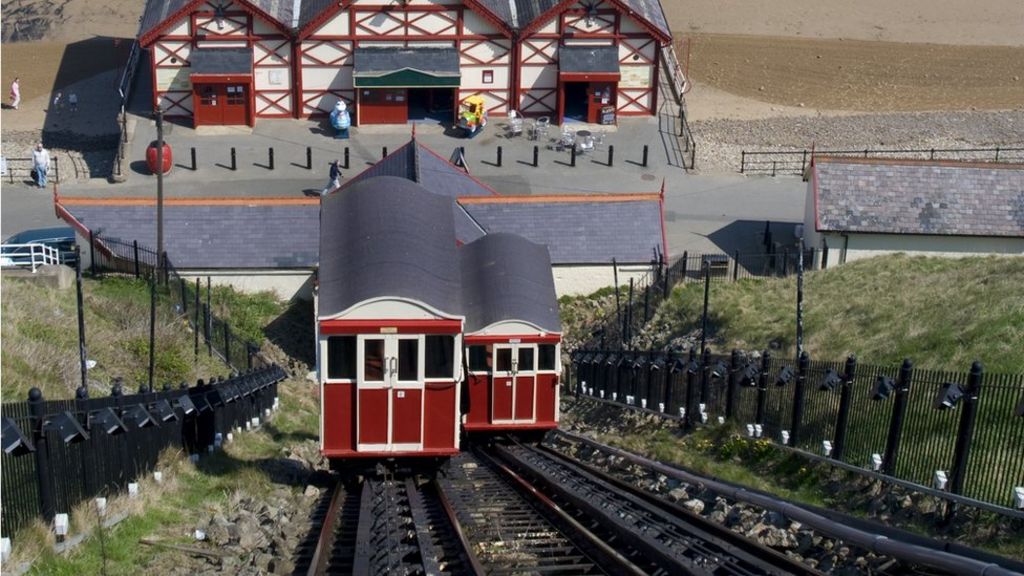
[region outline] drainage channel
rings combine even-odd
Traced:
[[[735,535],[723,533],[720,527],[704,519],[681,510],[672,510],[649,501],[633,487],[614,484],[607,479],[568,460],[536,448],[522,445],[507,445],[495,447],[495,454],[510,467],[528,478],[538,489],[554,499],[565,509],[574,510],[579,517],[590,519],[593,531],[625,556],[632,558],[637,566],[649,573],[726,575],[783,574],[822,574],[817,571],[753,541]]]

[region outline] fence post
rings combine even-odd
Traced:
[[[224,354],[226,363],[231,367],[231,359],[230,342],[231,336],[229,324],[228,320],[224,320],[223,323],[224,328],[223,331],[224,335],[225,347]]]
[[[736,282],[738,278],[739,258],[740,255],[739,250],[736,250],[734,254],[734,258],[733,279],[732,277],[733,282]]]
[[[47,440],[44,428],[44,421],[46,414],[46,409],[42,392],[35,387],[30,390],[28,400],[33,423],[33,440],[35,447],[35,455],[37,480],[40,502],[40,510],[45,521],[50,522],[54,519],[55,505],[52,477],[49,470],[50,460]]]
[[[194,312],[194,322],[193,326],[194,336],[194,363],[198,364],[199,344],[199,337],[200,327],[199,323],[201,303],[200,302],[200,290],[201,292],[200,278],[197,277],[195,287]]]
[[[661,396],[665,409],[665,413],[671,413],[672,391],[672,370],[674,363],[673,353],[670,351],[666,353],[662,381],[662,392]]]
[[[89,242],[90,264],[90,270],[91,276],[96,277],[96,262],[94,248],[94,232],[90,228],[89,233]]]
[[[621,311],[621,304],[620,289],[618,279],[617,267],[615,258],[612,258],[613,274],[613,283],[615,286],[616,308],[616,321],[619,332],[620,350],[623,336],[622,331],[623,321]]]
[[[963,494],[964,483],[968,467],[971,444],[977,412],[978,398],[982,382],[983,371],[982,364],[976,360],[972,365],[963,400],[963,408],[958,429],[950,485],[950,491],[955,494]]]
[[[137,280],[140,276],[140,267],[139,256],[138,241],[133,239],[134,270],[134,275]]]
[[[643,322],[642,326],[646,324],[649,318],[649,298],[650,290],[645,288],[644,293],[644,311]]]
[[[96,490],[96,486],[94,470],[91,459],[82,457],[82,481],[85,497],[93,496]],[[83,382],[83,385],[76,390],[76,411],[81,415],[83,427],[89,429],[89,411],[88,390]]]
[[[736,394],[739,378],[740,365],[741,359],[739,350],[733,349],[731,354],[729,376],[727,384],[725,414],[727,419],[732,420],[735,416],[735,410]]]
[[[794,390],[793,408],[791,417],[789,446],[798,446],[800,435],[805,402],[805,387],[806,379],[809,367],[809,356],[805,350],[799,355],[797,374]]]
[[[188,305],[188,300],[187,295],[186,284],[185,280],[179,277],[178,280],[180,286],[180,290],[182,306],[182,313],[187,319]]]
[[[707,405],[708,400],[710,373],[711,369],[710,364],[710,349],[704,348],[701,359],[702,376],[700,392],[700,403]]]
[[[758,380],[758,391],[756,408],[755,423],[763,425],[765,421],[765,416],[768,385],[768,374],[770,367],[770,355],[769,351],[765,350],[762,356],[761,368]]]
[[[684,399],[685,416],[684,421],[685,426],[689,428],[693,428],[693,421],[692,408],[696,373],[693,369],[693,365],[696,361],[696,349],[691,347],[689,351],[688,360],[686,370],[686,389]]]
[[[204,308],[205,316],[204,322],[205,328],[205,335],[208,351],[208,355],[212,356],[213,349],[212,336],[213,338],[212,319],[211,294],[211,280],[210,276],[207,276],[207,293],[205,309]]]
[[[633,320],[633,313],[634,307],[633,303],[634,295],[634,280],[631,276],[629,286],[629,295],[628,306],[626,312],[626,325],[624,330],[625,342],[631,342]]]
[[[842,460],[844,452],[849,419],[849,415],[852,389],[852,385],[855,377],[856,365],[857,361],[855,356],[850,355],[847,360],[841,388],[841,393],[836,426],[833,442],[833,448],[830,457],[836,460]]]
[[[789,255],[788,248],[783,250],[782,267],[782,277],[788,276],[788,253]]]
[[[802,174],[806,171],[807,151],[805,148],[802,152],[801,173]]]
[[[681,281],[684,285],[686,281],[688,262],[688,252],[684,251],[682,258],[681,277]]]
[[[890,423],[888,431],[884,457],[881,470],[884,474],[891,475],[895,474],[904,417],[906,412],[909,389],[912,379],[913,364],[909,358],[904,360],[899,373]]]

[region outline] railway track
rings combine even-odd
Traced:
[[[307,574],[553,574],[570,576],[600,574],[705,574],[709,575],[820,574],[813,570],[669,504],[657,502],[554,453],[531,446],[512,444],[475,448],[452,459],[448,471],[433,478],[411,475],[403,478],[387,474],[365,479],[361,484],[337,484],[326,509],[316,513],[324,522]]]

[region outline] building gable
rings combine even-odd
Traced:
[[[244,12],[254,17],[253,25],[265,28],[265,32],[275,32],[290,36],[293,3],[285,0],[190,0],[148,0],[140,24],[138,40],[142,47],[148,47],[170,30],[178,30],[183,19],[194,13],[198,13],[195,22],[197,28],[207,30],[214,35],[228,36],[245,24],[232,17],[232,13]],[[188,34],[194,36],[198,35],[199,30],[189,30]]]

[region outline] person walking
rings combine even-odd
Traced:
[[[78,105],[78,98],[76,92],[73,91],[68,94],[67,100],[70,108],[71,113],[76,113]]]
[[[329,183],[321,192],[321,196],[325,195],[336,188],[340,187],[340,183],[341,173],[339,160],[336,160],[330,163],[329,178]]]
[[[16,110],[18,109],[20,102],[20,89],[19,78],[16,76],[11,85],[10,90],[10,96],[12,100],[12,108]]]
[[[35,180],[39,188],[45,188],[47,181],[47,174],[50,163],[50,156],[48,151],[44,148],[42,143],[38,143],[32,154],[33,169],[35,173]]]
[[[56,113],[60,113],[62,106],[62,93],[59,91],[57,91],[53,99],[52,110]]]

